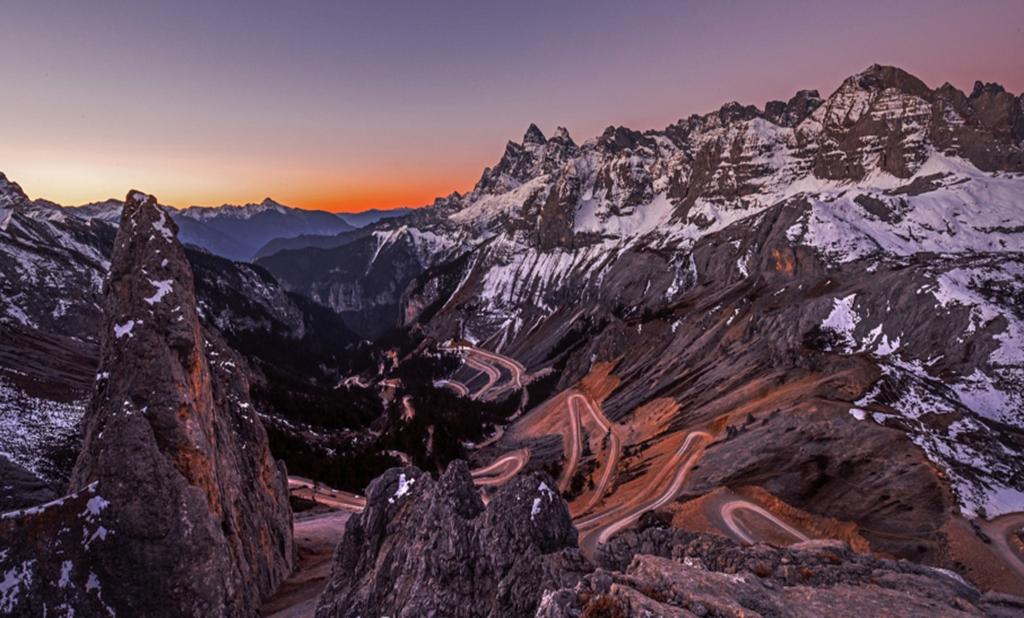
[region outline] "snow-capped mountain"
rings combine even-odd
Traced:
[[[1,171],[0,174],[0,208],[9,211],[12,207],[26,203],[30,201],[18,184],[9,180]]]
[[[242,206],[226,205],[210,208],[192,206],[172,215],[181,229],[181,238],[183,242],[204,247],[212,252],[234,260],[249,261],[266,243],[279,238],[289,238],[304,235],[331,235],[355,229],[333,213],[287,207],[267,197],[259,204],[247,204]]]
[[[288,207],[266,197],[261,203],[241,205],[226,204],[218,207],[206,207],[194,206],[180,210],[164,207],[181,229],[181,240],[185,243],[201,247],[217,255],[238,261],[249,261],[261,247],[273,240],[307,235],[330,236],[355,228],[333,213]],[[84,219],[97,219],[117,224],[120,219],[123,202],[115,199],[65,209],[75,216]]]
[[[765,444],[722,461],[713,474],[700,472],[709,487],[742,481],[755,470],[774,469],[778,479],[820,464],[825,485],[853,469],[875,499],[883,493],[899,503],[878,507],[857,498],[780,482],[773,486],[783,498],[815,512],[853,522],[884,518],[886,529],[871,539],[893,554],[910,550],[889,536],[945,521],[947,482],[964,514],[1024,509],[1024,441],[1024,315],[1019,301],[1024,289],[1024,102],[997,85],[978,83],[968,95],[947,84],[934,89],[899,68],[875,66],[849,78],[828,98],[807,90],[762,109],[730,102],[714,113],[687,118],[656,132],[614,127],[578,145],[563,128],[549,138],[532,125],[466,195],[450,195],[395,222],[381,222],[341,247],[283,251],[259,261],[289,286],[348,314],[350,323],[371,332],[402,323],[439,338],[458,336],[516,357],[531,367],[564,366],[560,386],[571,386],[603,361],[613,363],[620,385],[603,405],[610,418],[625,421],[656,399],[678,402],[673,422],[681,427],[712,421],[737,390],[753,389],[782,409],[807,412],[811,436],[768,432]],[[809,440],[854,440],[857,452],[824,448],[823,460],[799,446]],[[863,452],[887,450],[912,458],[896,466],[860,461]],[[871,474],[899,487],[927,487],[928,496],[877,489]],[[948,481],[936,481],[934,469],[911,461],[918,449],[922,449]],[[942,552],[941,541],[919,539],[924,552]],[[385,290],[374,286],[382,277],[393,281]]]
[[[274,246],[298,248],[331,242],[336,235],[350,232],[385,219],[403,216],[409,209],[396,209],[392,211],[372,210],[355,213],[334,213],[289,207],[266,197],[262,202],[242,205],[227,204],[215,207],[194,206],[180,210],[169,207],[164,207],[181,229],[181,238],[184,243],[200,247],[220,256],[239,261],[249,261],[258,255],[269,255],[275,252]],[[63,207],[43,200],[29,200],[17,185],[3,178],[5,188],[1,203],[24,203],[36,210],[58,211],[85,220],[98,220],[117,225],[120,220],[123,204],[121,200],[113,199],[76,206]]]
[[[376,209],[353,213],[336,213],[285,206],[268,197],[261,202],[242,205],[225,204],[217,207],[193,206],[180,210],[167,206],[162,206],[179,226],[182,242],[200,247],[217,255],[238,261],[249,261],[257,257],[271,255],[279,250],[329,245],[336,246],[335,237],[385,220],[405,216],[411,209],[380,210]],[[30,200],[19,185],[0,173],[0,226],[14,206],[21,206],[36,218],[71,216],[83,220],[96,220],[118,225],[124,201],[113,199],[76,206],[62,206],[42,199]]]

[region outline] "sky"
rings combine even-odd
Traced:
[[[1024,4],[1021,0],[804,2],[603,2],[480,2],[273,2],[20,1],[6,1],[0,29],[0,169],[32,196],[72,205],[124,195],[130,187],[143,190],[174,206],[256,202],[268,196],[293,206],[341,211],[423,205],[451,192],[470,190],[485,166],[495,164],[509,139],[519,141],[531,121],[549,134],[564,125],[579,143],[613,124],[641,130],[661,128],[691,114],[710,112],[730,100],[761,106],[770,99],[788,99],[797,89],[814,88],[826,96],[845,78],[875,63],[899,65],[934,87],[948,81],[969,92],[974,80],[997,81],[1016,94],[1024,90]]]

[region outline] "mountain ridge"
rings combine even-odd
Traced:
[[[356,213],[335,213],[286,206],[268,197],[261,202],[242,205],[226,204],[214,207],[194,206],[183,209],[160,205],[181,227],[182,241],[237,261],[250,261],[276,245],[294,247],[329,243],[335,235],[353,231],[385,219],[403,216],[409,209],[380,210],[374,209]],[[17,184],[0,173],[0,219],[6,223],[10,210],[16,207],[39,218],[71,216],[83,220],[98,220],[118,226],[124,201],[112,199],[76,206],[62,206],[44,199],[31,200]]]
[[[695,474],[699,488],[745,482],[760,469],[776,470],[779,478],[800,478],[803,470],[823,465],[817,486],[762,480],[775,495],[810,512],[844,521],[870,522],[872,547],[900,556],[935,561],[950,551],[947,537],[912,531],[1019,510],[1024,504],[1018,460],[1008,454],[1023,446],[1024,324],[1018,302],[1024,256],[1024,106],[1022,98],[982,84],[969,95],[944,85],[933,89],[903,70],[875,65],[846,79],[827,98],[803,90],[786,103],[757,107],[728,103],[712,113],[687,117],[658,132],[615,127],[577,145],[564,131],[549,139],[532,125],[519,143],[511,142],[470,193],[452,194],[337,249],[286,252],[258,260],[287,285],[343,312],[356,328],[403,326],[434,340],[459,339],[514,358],[533,372],[558,367],[557,393],[612,367],[616,388],[603,404],[610,420],[629,424],[651,406],[670,406],[668,430],[740,424],[721,403],[748,391],[765,394],[735,403],[771,428],[762,439],[785,456],[739,454],[726,445],[717,475]],[[781,427],[790,413],[816,419],[804,430],[826,444],[860,437],[867,452],[903,452],[907,462],[886,470],[829,447],[814,455]],[[862,472],[867,502],[847,498],[837,484],[847,469]],[[873,476],[901,489],[899,499],[868,481]],[[629,473],[642,475],[653,460],[640,458]],[[777,400],[778,419],[755,403]],[[387,290],[368,286],[379,277],[397,282]]]

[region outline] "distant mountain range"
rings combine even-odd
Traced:
[[[216,255],[237,261],[249,261],[257,257],[271,255],[281,248],[300,248],[331,243],[334,236],[368,226],[385,219],[403,216],[412,210],[408,208],[388,210],[375,209],[354,213],[335,213],[289,207],[267,197],[262,202],[240,205],[225,204],[217,207],[194,206],[180,210],[164,206],[180,228],[179,238],[182,242],[202,248]],[[123,204],[121,200],[114,199],[77,206],[62,206],[46,200],[29,200],[18,185],[0,174],[0,209],[6,204],[20,204],[55,214],[62,213],[86,220],[96,219],[117,225],[120,220]],[[290,240],[287,245],[278,246],[275,241]]]

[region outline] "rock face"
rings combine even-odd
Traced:
[[[574,585],[585,563],[576,548],[576,534],[566,506],[548,477],[541,475],[519,477],[498,491],[485,509],[464,461],[455,461],[437,481],[415,468],[391,469],[369,485],[366,510],[350,519],[335,558],[331,577],[318,606],[316,618],[371,616],[530,616],[535,611],[542,589]]]
[[[197,316],[192,271],[176,236],[176,226],[150,196],[133,191],[128,195],[105,289],[105,324],[101,337],[102,351],[98,384],[84,421],[84,445],[71,476],[72,495],[50,506],[6,517],[0,532],[6,541],[0,569],[13,568],[18,592],[4,609],[20,615],[43,615],[63,609],[85,615],[242,616],[254,614],[261,598],[271,592],[290,570],[293,557],[290,510],[284,469],[270,457],[266,435],[251,406],[241,361],[212,330],[202,327]],[[7,534],[23,535],[16,543]],[[80,533],[81,544],[69,540]]]

